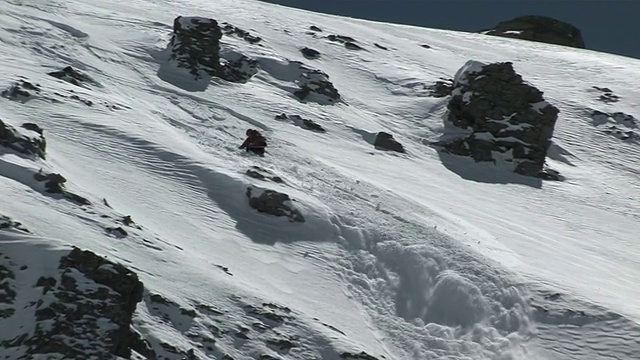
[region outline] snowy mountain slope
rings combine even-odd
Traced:
[[[593,120],[592,110],[639,116],[637,61],[617,56],[508,39],[347,19],[247,1],[195,2],[135,2],[6,2],[1,9],[1,82],[6,89],[21,78],[40,86],[31,97],[1,98],[0,119],[16,128],[27,121],[39,124],[47,140],[46,160],[3,150],[0,160],[2,215],[10,216],[31,231],[33,243],[52,238],[104,255],[136,272],[146,287],[132,324],[160,358],[231,358],[335,359],[364,351],[380,359],[469,358],[571,359],[635,358],[640,350],[639,256],[639,144],[605,132],[617,119]],[[493,166],[439,153],[427,144],[441,137],[447,99],[430,97],[428,87],[441,77],[450,78],[467,60],[510,61],[523,77],[545,92],[545,99],[561,109],[548,164],[567,178],[562,182],[545,182],[495,170]],[[167,48],[175,16],[196,15],[228,22],[264,39],[254,45],[233,34],[222,37],[222,54],[242,54],[258,60],[260,71],[244,85],[217,79],[195,82],[168,60]],[[290,95],[297,68],[293,60],[326,72],[344,100],[332,106],[300,101]],[[249,207],[245,193],[250,185],[283,191],[295,199],[307,222],[299,224],[257,213]],[[32,176],[40,171],[63,174],[67,191],[90,200],[89,206],[49,194]],[[236,150],[249,126],[265,132],[270,144],[266,158],[248,156]],[[377,150],[369,143],[377,131],[388,131],[408,149],[403,156]],[[71,64],[96,80],[77,86],[45,74]],[[315,120],[328,131],[322,135],[273,118],[282,112]],[[283,179],[282,184],[257,180],[244,174],[256,165]],[[330,34],[350,36],[365,50],[350,50],[323,37]],[[619,102],[600,102],[602,92],[592,86],[611,88]],[[317,60],[307,60],[298,50],[306,45],[321,52]],[[0,341],[14,338],[14,331],[0,325]],[[129,214],[139,227],[125,226],[120,219]],[[3,236],[2,250],[15,235]],[[124,227],[127,237],[109,229]],[[324,30],[309,33],[311,24]]]

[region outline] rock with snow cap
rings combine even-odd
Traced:
[[[516,73],[510,62],[486,64],[475,61],[468,61],[456,74],[451,98],[448,104],[448,123],[467,132],[461,137],[459,135],[440,142],[449,152],[459,155],[470,156],[477,161],[491,161],[496,162],[499,158],[511,164],[512,170],[523,175],[534,176],[541,176],[559,110],[544,100],[542,91],[523,81],[522,77]]]

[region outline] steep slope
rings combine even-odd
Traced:
[[[369,22],[298,11],[252,1],[138,1],[10,3],[0,10],[0,84],[9,90],[1,98],[0,119],[27,136],[37,137],[22,123],[37,123],[46,138],[46,158],[0,147],[0,213],[22,223],[32,235],[3,233],[1,253],[49,251],[51,265],[61,257],[60,242],[95,252],[136,272],[145,288],[131,325],[144,341],[133,349],[136,357],[166,359],[339,359],[414,359],[437,358],[508,359],[632,358],[640,349],[639,262],[639,147],[633,123],[614,113],[640,117],[638,61],[601,53],[478,35]],[[561,109],[547,163],[567,179],[561,182],[543,182],[439,152],[429,145],[443,135],[447,98],[432,97],[429,87],[441,77],[450,78],[470,58],[484,62],[511,61],[517,71],[545,93],[545,99]],[[254,77],[237,84],[208,75],[198,80],[170,60],[169,44],[176,16],[200,16],[231,25],[221,39],[221,57],[238,60],[244,55],[258,63]],[[249,186],[286,192],[306,222],[298,223],[256,212],[245,195]],[[302,74],[326,75],[341,95],[337,103],[296,96]],[[264,159],[237,151],[247,128],[256,128],[266,134],[270,144]],[[406,153],[385,152],[372,146],[378,131],[388,132],[403,145]],[[15,339],[17,319],[0,318],[0,343]],[[283,113],[313,120],[327,131],[322,133],[305,130],[299,122],[275,117]],[[46,75],[70,65],[90,77],[75,81]],[[67,181],[49,186],[38,177],[60,173]],[[321,55],[310,60],[299,51],[308,46]],[[16,353],[5,345],[0,355],[16,359]],[[249,169],[267,175],[262,180],[246,174]]]

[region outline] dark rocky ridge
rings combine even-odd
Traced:
[[[521,39],[552,44],[567,46],[578,48],[585,48],[585,44],[579,29],[567,23],[551,18],[543,16],[535,16],[531,15],[516,18],[498,23],[493,29],[487,31],[486,34],[489,35]]]

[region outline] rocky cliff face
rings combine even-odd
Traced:
[[[514,38],[579,48],[585,48],[585,44],[579,29],[567,23],[552,18],[541,16],[523,16],[511,20],[500,22],[492,29],[484,33],[490,35]]]
[[[541,176],[547,151],[559,110],[544,100],[542,92],[533,86],[524,82],[521,76],[517,74],[510,62],[487,64],[469,60],[456,74],[452,95],[448,105],[448,122],[456,128],[463,130],[463,136],[456,136],[441,143],[446,150],[454,154],[472,157],[476,161],[504,161],[517,173],[532,176]]]

